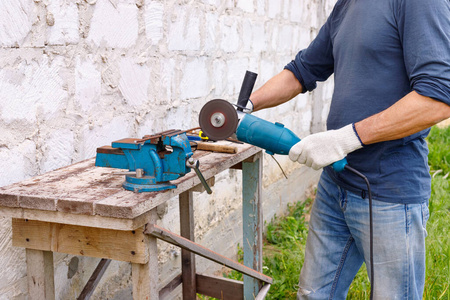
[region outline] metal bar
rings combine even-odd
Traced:
[[[180,232],[181,236],[193,242],[195,238],[194,231],[195,226],[194,223],[193,194],[192,190],[189,190],[179,195],[180,226]],[[196,281],[195,258],[195,254],[183,248],[181,251],[182,267],[183,299],[196,299]]]
[[[136,142],[139,143],[144,142],[151,139],[159,138],[163,136],[173,136],[173,135],[185,133],[192,132],[192,131],[200,129],[200,127],[196,127],[186,130],[181,130],[173,129],[165,131],[152,135],[146,135],[141,139],[136,139]]]
[[[240,272],[251,277],[262,281],[268,283],[272,283],[272,278],[265,275],[241,264],[193,242],[186,239],[161,227],[157,225],[153,224],[147,224],[147,227],[143,233],[151,235],[172,244],[188,250],[196,254],[206,258]]]
[[[94,291],[106,270],[111,262],[111,260],[109,259],[102,258],[82,291],[77,299],[78,300],[89,300],[92,295]]]
[[[243,239],[244,265],[260,272],[262,271],[262,216],[261,193],[262,161],[261,156],[257,156],[253,162],[243,162],[242,166],[243,198]],[[253,299],[259,293],[260,283],[253,278],[244,275],[244,299]]]
[[[271,284],[265,284],[261,289],[259,293],[255,298],[255,300],[261,300],[265,299],[266,296],[270,288]]]

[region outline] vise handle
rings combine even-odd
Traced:
[[[212,194],[212,191],[199,169],[199,161],[195,159],[192,157],[191,157],[187,160],[186,164],[189,168],[193,168],[199,178],[201,182],[208,194]]]

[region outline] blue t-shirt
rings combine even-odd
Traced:
[[[450,0],[339,0],[328,19],[308,48],[300,51],[292,62],[288,64],[285,68],[293,72],[302,85],[304,91],[312,91],[316,86],[316,82],[326,80],[333,72],[335,76],[335,86],[327,124],[327,129],[337,129],[351,123],[357,122],[388,108],[411,91],[450,104]],[[396,203],[421,203],[429,199],[431,182],[427,160],[428,151],[425,139],[430,130],[425,130],[402,139],[368,145],[349,154],[347,158],[350,165],[367,176],[371,184],[374,199]],[[348,171],[337,173],[330,167],[324,168],[337,184],[351,191],[359,193],[366,189],[365,182]]]

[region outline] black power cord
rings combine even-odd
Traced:
[[[370,246],[370,272],[371,284],[370,299],[373,299],[374,285],[374,272],[373,251],[373,227],[372,206],[372,200],[370,184],[366,176],[364,175],[347,164],[346,166],[345,164],[345,169],[353,173],[358,176],[364,180],[367,186],[368,191],[369,203],[369,216],[370,238],[370,242],[369,240]]]

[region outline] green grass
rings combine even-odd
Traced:
[[[432,184],[432,193],[429,204],[430,218],[427,224],[428,237],[426,239],[427,252],[426,257],[426,280],[424,294],[424,299],[429,300],[450,300],[450,172],[450,127],[443,129],[433,127],[428,140],[430,152],[429,157],[429,164],[433,175]],[[308,199],[305,203],[298,203],[288,206],[288,214],[283,217],[275,216],[267,226],[267,231],[263,248],[263,270],[266,275],[271,276],[274,280],[266,299],[296,299],[296,294],[299,274],[303,264],[307,230],[307,224],[305,217],[312,201]],[[366,269],[364,264],[352,283],[347,299],[369,299],[370,287]],[[242,280],[242,275],[236,271],[223,275],[229,278]],[[238,251],[242,262],[242,250],[239,246]],[[200,299],[212,299],[206,297]]]
[[[439,128],[435,126],[431,129],[429,137],[427,139],[430,152],[428,156],[429,162],[430,167],[432,171],[436,171],[445,175],[450,173],[450,126],[446,128]]]
[[[450,182],[449,178],[450,166],[450,127],[441,129],[433,127],[428,140],[430,152],[429,157],[429,162],[433,176],[432,183],[432,193],[429,205],[430,214],[430,218],[427,225],[428,236],[426,240],[427,253],[426,258],[427,269],[426,270],[426,280],[424,294],[424,299],[443,299],[450,300]]]

